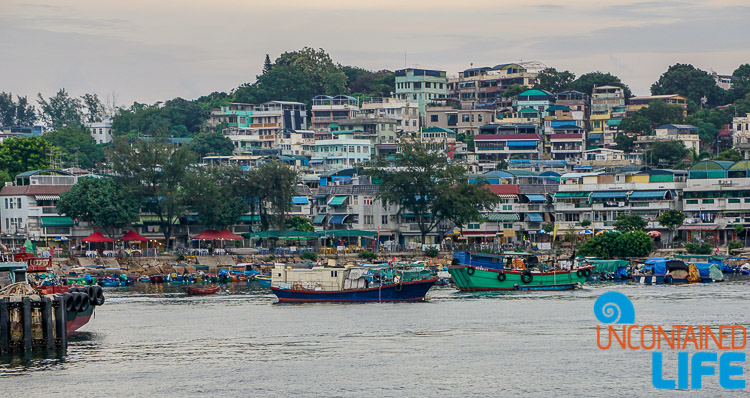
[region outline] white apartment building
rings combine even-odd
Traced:
[[[85,123],[85,128],[86,127],[90,134],[95,140],[97,144],[104,144],[112,142],[112,121],[108,119],[100,122]]]

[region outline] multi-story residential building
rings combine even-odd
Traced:
[[[620,107],[614,107],[609,111],[602,113],[592,113],[589,117],[590,132],[594,134],[600,134],[594,137],[600,140],[599,145],[609,147],[616,145],[614,139],[618,131],[619,125],[625,117],[626,109],[624,105]]]
[[[626,173],[619,172],[613,173],[598,172],[584,173],[568,173],[560,176],[560,185],[555,197],[556,220],[559,234],[569,231],[579,232],[583,229],[579,223],[584,220],[591,220],[594,231],[614,229],[617,217],[623,214],[638,214],[647,221],[647,228],[659,230],[663,233],[667,229],[658,223],[657,219],[660,214],[668,210],[682,210],[681,194],[686,182],[688,172],[675,170],[649,170],[645,171]]]
[[[406,101],[414,101],[418,104],[420,116],[423,117],[426,115],[426,104],[435,99],[441,98],[445,98],[447,94],[447,80],[445,71],[410,68],[395,70],[395,96],[400,99]]]
[[[419,136],[419,141],[423,144],[428,146],[433,150],[444,152],[449,152],[450,150],[455,148],[456,142],[456,133],[452,130],[439,127],[429,127],[422,131]]]
[[[212,129],[223,125],[223,134],[232,140],[238,153],[250,151],[256,149],[275,149],[281,130],[303,130],[307,128],[306,106],[302,103],[285,101],[270,101],[259,105],[240,103],[230,103],[212,111],[208,124]]]
[[[281,132],[281,137],[277,143],[277,147],[283,155],[295,155],[312,156],[314,152],[315,132],[310,130],[285,130]]]
[[[637,166],[642,164],[642,153],[626,153],[621,150],[602,148],[597,148],[584,151],[583,156],[579,163],[580,166],[589,166],[593,168],[617,169],[628,166]]]
[[[591,114],[603,114],[612,111],[614,108],[625,107],[626,103],[625,100],[625,96],[623,88],[615,86],[600,86],[592,88],[591,105]]]
[[[516,116],[521,117],[544,118],[550,115],[548,108],[555,104],[556,97],[550,93],[542,90],[530,89],[519,94],[513,102],[513,106]]]
[[[731,126],[731,131],[733,147],[739,150],[743,153],[743,157],[746,159],[750,158],[750,112],[746,116],[734,117]]]
[[[626,115],[629,116],[641,109],[649,105],[653,102],[659,100],[669,105],[678,105],[684,108],[684,114],[687,115],[687,98],[678,94],[670,94],[666,95],[657,95],[647,96],[631,97],[628,101]]]
[[[585,134],[581,133],[554,133],[547,136],[550,148],[549,152],[551,160],[565,160],[569,162],[577,163],[581,158],[585,149]]]
[[[396,98],[389,98],[367,98],[362,102],[360,111],[357,117],[374,118],[385,118],[397,120],[397,130],[403,132],[420,132],[421,120],[419,107],[417,101],[404,100]]]
[[[85,223],[76,225],[71,218],[59,215],[56,206],[61,194],[68,192],[76,182],[78,177],[70,173],[60,170],[37,170],[22,173],[16,176],[16,185],[5,185],[0,192],[0,231],[2,231],[2,242],[8,246],[18,247],[27,238],[36,241],[46,241],[61,237],[69,239],[84,237],[92,232],[91,228]]]
[[[725,90],[729,90],[732,89],[734,82],[739,79],[732,75],[720,75],[716,72],[712,70],[711,75],[714,79],[716,83],[716,85]]]
[[[494,169],[499,161],[504,160],[510,160],[512,157],[517,156],[523,159],[540,159],[543,147],[543,139],[539,134],[533,133],[508,134],[480,134],[474,137],[475,150],[478,160],[480,169],[485,170],[490,170]]]
[[[95,140],[97,144],[103,144],[112,142],[112,124],[111,120],[107,119],[100,122],[92,122],[84,124],[87,129],[89,133]]]
[[[588,121],[588,118],[591,112],[591,99],[589,95],[578,91],[566,91],[556,94],[556,105],[568,107],[571,113],[572,120],[581,120]],[[587,128],[587,125],[582,126]]]
[[[448,79],[448,96],[455,100],[469,103],[475,107],[488,107],[495,108],[510,104],[502,96],[503,92],[512,85],[518,85],[530,87],[535,84],[538,73],[547,67],[543,64],[533,61],[525,62],[501,64],[493,67],[474,67],[460,72],[457,78]]]
[[[352,119],[342,120],[337,123],[340,128],[344,130],[350,130],[355,131],[356,138],[369,139],[372,145],[381,144],[395,144],[397,135],[398,123],[396,119],[387,118],[363,117],[358,117]]]
[[[495,111],[491,109],[467,108],[461,108],[465,105],[453,100],[445,100],[440,103],[434,102],[428,105],[425,112],[427,113],[425,126],[432,127],[438,127],[452,130],[459,134],[472,135],[478,134],[481,126],[495,122]]]
[[[370,161],[373,148],[369,139],[358,139],[352,138],[353,132],[335,132],[343,134],[335,134],[333,139],[318,140],[314,142],[315,152],[310,161],[310,166],[317,169],[338,169],[358,166]]]
[[[312,105],[311,109],[312,119],[311,123],[313,131],[326,132],[331,130],[331,124],[335,124],[344,120],[355,118],[360,109],[359,102],[356,98],[344,95],[338,95],[333,97],[325,95],[319,95],[312,99]]]
[[[742,225],[750,229],[750,163],[746,160],[735,162],[706,160],[698,163],[690,168],[687,183],[684,189],[683,210],[686,214],[687,218],[684,223],[679,229],[683,234],[683,241],[694,241],[699,238],[712,243],[717,247],[734,238],[734,225]]]
[[[697,127],[690,125],[680,125],[670,124],[668,125],[662,125],[655,129],[655,135],[651,136],[639,136],[635,142],[636,147],[643,149],[650,147],[655,142],[665,142],[678,141],[682,142],[688,150],[695,150],[696,153],[700,153],[700,137],[697,132]]]

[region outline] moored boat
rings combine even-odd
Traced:
[[[183,289],[187,294],[192,296],[207,295],[215,294],[220,288],[219,286],[199,288],[198,287],[184,286]]]
[[[278,266],[272,271],[272,284],[271,289],[281,303],[330,302],[378,302],[421,301],[438,279],[432,272],[421,267],[394,267],[387,265],[372,265],[368,266],[351,266],[346,268],[324,267],[314,267],[310,269],[297,269]]]
[[[462,291],[508,291],[519,290],[523,291],[542,290],[570,290],[582,287],[591,274],[592,265],[566,270],[552,270],[544,271],[530,269],[538,266],[538,259],[526,253],[509,253],[492,255],[483,253],[456,253],[454,264],[448,269],[458,289]],[[461,263],[468,260],[469,264]]]

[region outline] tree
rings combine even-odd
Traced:
[[[623,92],[626,98],[630,98],[632,94],[628,86],[623,83],[618,77],[609,73],[597,72],[591,72],[582,75],[569,84],[568,89],[585,93],[591,95],[595,86],[615,86],[623,88]]]
[[[201,130],[201,126],[210,113],[209,109],[194,101],[188,101],[179,97],[168,101],[151,105],[135,103],[128,109],[121,109],[112,117],[112,125],[113,133],[117,136],[129,134],[133,137],[144,135],[153,137],[160,136],[170,136],[182,138],[189,137]]]
[[[262,72],[264,74],[268,73],[270,71],[272,66],[269,54],[265,54],[264,64]]]
[[[184,147],[175,149],[162,138],[157,138],[150,140],[136,139],[132,144],[132,148],[128,141],[123,139],[116,139],[109,157],[113,170],[118,177],[124,195],[129,195],[138,200],[145,210],[155,215],[167,246],[171,246],[171,237],[174,229],[174,225],[179,219],[187,214],[188,196],[188,189],[190,182],[190,178],[194,173],[192,166],[195,160],[193,153]]]
[[[285,219],[284,224],[286,229],[294,231],[309,232],[314,232],[314,226],[312,222],[309,218],[295,215]]]
[[[558,93],[567,90],[569,86],[575,79],[575,75],[567,70],[563,71],[558,71],[554,68],[546,68],[537,75],[537,82],[533,88],[546,91],[553,93]]]
[[[621,131],[633,134],[644,135],[649,135],[653,134],[653,130],[664,124],[678,124],[683,122],[684,118],[684,108],[678,105],[667,104],[660,100],[656,100],[645,107],[640,109],[622,121],[619,127]]]
[[[69,95],[64,88],[59,90],[55,96],[51,97],[47,100],[39,93],[37,101],[42,111],[41,115],[44,122],[49,126],[56,128],[68,126],[74,126],[80,124],[82,120],[82,110],[83,106],[80,100]]]
[[[87,94],[82,95],[82,104],[86,111],[84,118],[87,123],[101,122],[106,115],[105,107],[96,94]]]
[[[714,158],[714,160],[727,161],[737,162],[743,160],[743,157],[741,153],[736,149],[733,148],[728,150],[721,152],[718,156]]]
[[[68,127],[62,127],[52,132],[45,134],[44,138],[62,151],[62,160],[71,165],[76,165],[81,168],[88,169],[94,168],[98,164],[104,162],[104,155],[103,151],[86,129],[80,125]]]
[[[469,184],[466,175],[466,169],[460,165],[448,163],[445,155],[432,152],[426,146],[419,144],[402,145],[402,152],[395,155],[396,168],[386,167],[384,163],[368,169],[367,173],[380,185],[377,196],[385,203],[399,207],[398,214],[408,213],[413,215],[420,232],[422,243],[426,243],[426,235],[444,220],[450,221],[460,228],[469,222],[481,220],[481,212],[491,210],[498,202],[499,198],[483,186],[478,184]]]
[[[740,79],[746,79],[750,80],[750,63],[746,63],[741,65],[736,69],[734,71],[731,75]]]
[[[372,71],[353,66],[345,66],[341,69],[347,77],[347,85],[351,93],[356,96],[359,94],[364,96],[389,97],[395,86],[395,73],[388,70]]]
[[[523,85],[513,84],[507,88],[502,92],[502,96],[507,99],[515,98],[516,97],[521,93],[529,89],[528,88],[528,87]]]
[[[194,136],[192,140],[188,145],[188,148],[197,154],[201,158],[209,155],[224,156],[232,155],[235,146],[229,138],[221,134],[214,132],[202,132]]]
[[[654,142],[650,150],[646,151],[645,158],[648,164],[656,165],[661,167],[682,168],[684,165],[684,159],[689,155],[689,151],[685,147],[683,141],[666,141],[664,142]]]
[[[585,229],[586,228],[592,225],[592,224],[591,220],[586,219],[579,221],[580,226]]]
[[[617,239],[621,234],[618,232],[606,232],[594,236],[582,243],[577,248],[577,253],[585,257],[598,257],[608,259],[610,259],[617,256],[617,248],[615,243]]]
[[[200,168],[188,178],[187,201],[193,211],[197,212],[200,222],[209,228],[218,230],[239,222],[243,214],[247,213],[249,207],[241,192],[239,184],[241,177],[242,171],[232,167]]]
[[[733,227],[735,235],[735,237],[740,238],[738,237],[746,231],[746,228],[741,224],[735,224]],[[745,232],[745,242],[747,242],[747,235]]]
[[[641,216],[635,215],[625,214],[621,214],[616,218],[615,227],[618,231],[624,232],[631,231],[643,230],[647,224],[645,220]]]
[[[681,226],[686,218],[685,214],[681,211],[677,210],[668,210],[660,215],[657,219],[658,223],[666,228],[670,231],[670,235],[671,239],[674,239],[674,230]]]
[[[10,93],[0,92],[0,127],[6,128],[16,126],[31,126],[36,122],[37,118],[36,114],[32,105],[28,104],[27,97],[16,96],[17,102],[13,100],[13,95]]]
[[[619,235],[615,241],[615,246],[617,249],[617,256],[622,258],[643,257],[649,255],[649,254],[653,248],[653,240],[647,233],[638,230],[634,230]]]
[[[123,195],[123,190],[116,180],[108,177],[100,178],[86,177],[80,179],[69,191],[62,194],[57,204],[58,212],[79,220],[88,222],[105,230],[110,237],[114,237],[115,229],[125,227],[139,218],[139,203],[128,195]]]
[[[635,137],[631,137],[625,134],[620,133],[615,136],[616,149],[621,150],[625,152],[631,152],[633,151],[636,139]]]
[[[705,71],[696,68],[692,65],[679,63],[669,67],[667,71],[651,86],[651,93],[655,95],[678,94],[682,95],[686,97],[695,104],[701,104],[701,98],[706,97],[708,105],[714,106],[723,104],[724,98],[724,93],[722,89],[716,85],[715,79]]]
[[[50,143],[44,139],[39,137],[18,137],[5,139],[0,145],[0,170],[6,171],[11,178],[15,178],[16,174],[31,170],[45,169],[49,167],[48,156],[48,152],[52,147]]]
[[[252,215],[259,215],[262,230],[267,230],[271,227],[283,229],[286,216],[292,207],[292,197],[294,193],[294,186],[297,181],[297,173],[286,164],[280,161],[273,160],[262,164],[244,174],[238,185],[245,197]]]

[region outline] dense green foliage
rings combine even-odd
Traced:
[[[678,105],[667,104],[660,100],[655,100],[650,105],[640,109],[627,118],[623,119],[619,127],[621,131],[634,134],[643,135],[652,135],[655,129],[664,124],[678,124],[684,122],[684,108]]]
[[[36,122],[37,118],[33,105],[29,104],[27,97],[16,96],[17,100],[13,100],[13,95],[10,93],[0,92],[0,127],[5,128],[16,126],[31,126]]]
[[[96,178],[89,177],[79,179],[77,183],[67,192],[61,195],[56,207],[60,213],[79,220],[89,222],[97,227],[105,230],[110,237],[114,237],[114,230],[128,225],[139,218],[139,203],[131,197],[123,195],[118,182],[111,178]]]
[[[620,80],[620,78],[609,73],[597,72],[590,72],[580,76],[568,85],[567,89],[582,92],[591,95],[595,86],[614,86],[623,88],[624,95],[627,99],[632,96],[630,88]]]
[[[0,170],[8,174],[6,176],[12,179],[19,173],[31,170],[44,169],[49,168],[48,152],[52,146],[47,140],[39,137],[16,137],[5,139],[0,145]]]
[[[529,89],[527,88],[529,87],[523,85],[513,84],[504,90],[502,95],[505,98],[511,99],[516,97],[521,93]]]
[[[704,71],[696,68],[692,65],[679,63],[669,67],[667,71],[651,86],[651,91],[653,95],[678,94],[685,96],[696,107],[701,104],[701,98],[705,96],[707,100],[706,105],[711,106],[720,105],[724,103],[725,92],[721,88],[717,86],[715,81],[711,75]]]
[[[192,140],[188,145],[188,148],[197,154],[201,158],[209,155],[220,156],[227,156],[232,155],[234,145],[228,137],[216,132],[201,132],[194,136]]]
[[[39,93],[37,101],[41,109],[42,120],[49,126],[56,128],[79,125],[82,121],[82,114],[84,107],[80,99],[70,96],[64,88],[58,91],[55,96],[46,99]]]
[[[368,261],[372,261],[376,259],[378,255],[368,250],[364,250],[358,254],[358,258],[363,259]]]
[[[278,161],[269,161],[254,168],[245,173],[243,179],[238,182],[239,187],[242,191],[249,206],[251,214],[260,216],[261,228],[266,231],[272,227],[278,229],[284,229],[284,221],[292,206],[292,197],[294,193],[294,187],[297,181],[297,173],[285,163]]]
[[[708,255],[713,253],[713,246],[707,242],[702,244],[685,242],[683,246],[687,251],[690,254]]]
[[[240,182],[243,177],[243,172],[237,168],[229,167],[204,167],[197,170],[187,177],[187,202],[190,206],[191,210],[197,212],[200,223],[211,229],[220,230],[239,222],[243,214],[247,213],[249,207],[241,190]]]
[[[295,215],[288,218],[284,220],[284,225],[286,229],[295,231],[308,232],[314,232],[315,228],[312,222],[309,218]]]
[[[683,224],[686,217],[682,211],[676,210],[668,210],[660,215],[657,219],[660,225],[664,226],[672,232],[677,228]]]
[[[622,214],[617,217],[615,224],[615,228],[621,232],[642,230],[646,227],[647,223],[641,216],[633,214]]]
[[[682,169],[686,166],[685,162],[685,158],[690,154],[682,141],[665,141],[663,142],[655,142],[649,150],[645,154],[644,160],[646,164],[666,168]]]
[[[395,87],[395,73],[389,70],[371,71],[361,68],[353,66],[344,66],[342,69],[347,78],[347,84],[349,92],[354,96],[385,97],[390,97]]]
[[[80,125],[76,125],[71,127],[62,127],[43,136],[46,140],[61,151],[62,161],[71,165],[76,164],[80,167],[86,169],[92,169],[104,161],[104,153],[101,146],[97,145],[95,140],[89,133],[87,129]]]
[[[112,118],[113,135],[120,136],[128,134],[132,137],[141,136],[153,136],[189,137],[201,130],[201,126],[209,114],[209,110],[203,108],[195,101],[190,101],[180,98],[175,98],[164,103],[158,103],[151,105],[135,103],[128,109],[120,109]]]
[[[559,93],[567,90],[569,86],[575,79],[575,75],[567,70],[563,71],[558,71],[554,68],[547,68],[540,72],[537,77],[537,82],[534,86],[535,89],[544,90],[553,93]]]
[[[481,219],[481,212],[491,210],[498,201],[498,197],[481,185],[468,183],[465,177],[466,169],[460,165],[448,163],[445,155],[432,152],[424,145],[415,144],[402,146],[402,152],[395,155],[393,163],[400,166],[394,169],[384,164],[368,169],[367,173],[381,183],[377,196],[386,203],[399,207],[399,214],[406,213],[412,214],[421,234],[423,244],[427,236],[442,220],[449,220],[460,228],[471,222]]]
[[[590,257],[598,257],[608,259],[618,257],[623,258],[640,257],[647,256],[653,248],[653,241],[649,235],[642,231],[630,231],[625,233],[613,232],[608,232],[593,237],[584,242],[579,246],[577,251],[579,255]]]

